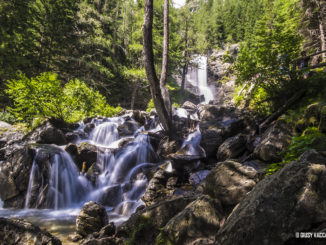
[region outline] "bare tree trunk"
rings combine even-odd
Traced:
[[[181,98],[183,101],[184,95],[185,83],[186,77],[188,66],[187,61],[183,67],[182,75],[181,88],[180,92]]]
[[[164,0],[164,33],[163,48],[163,52],[162,69],[160,81],[160,86],[165,104],[166,109],[169,114],[170,118],[172,114],[171,104],[169,95],[168,91],[166,87],[167,75],[168,60],[169,40],[169,0]]]
[[[188,68],[188,36],[188,21],[186,18],[185,40],[185,55],[184,53],[185,59],[185,63],[183,67],[182,76],[181,88],[180,93],[182,101],[184,97],[185,81]]]
[[[132,93],[131,102],[131,110],[134,110],[135,99],[136,97],[138,86],[138,81],[135,81],[134,86]]]
[[[154,104],[158,114],[161,123],[164,129],[170,134],[172,131],[173,123],[172,125],[171,106],[170,104],[166,105],[164,97],[166,91],[162,93],[160,82],[157,77],[154,65],[153,42],[152,37],[153,15],[153,0],[145,0],[145,10],[143,30],[143,49],[144,63],[147,77],[149,81],[150,85],[150,89]],[[160,76],[164,78],[164,70],[167,71],[165,67],[162,71],[162,76]],[[165,34],[168,33],[164,31]],[[167,60],[166,63],[167,66]],[[166,77],[166,71],[165,75]],[[166,80],[163,81],[166,82]]]

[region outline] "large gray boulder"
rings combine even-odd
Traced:
[[[76,232],[82,236],[85,237],[90,234],[94,232],[99,232],[102,228],[108,224],[108,216],[105,208],[99,204],[95,202],[91,201],[92,202],[85,203],[82,208],[82,209],[77,217],[76,222]]]
[[[220,163],[209,173],[204,182],[204,193],[221,202],[223,206],[233,206],[239,203],[246,195],[255,186],[258,181],[258,175],[257,171],[253,168],[249,166],[245,166],[239,163],[232,161],[226,161]]]
[[[246,148],[246,136],[242,134],[239,134],[235,136],[230,138],[229,138],[220,145],[217,152],[216,156],[219,161],[223,161],[229,159],[233,159],[240,156],[245,152]]]
[[[214,105],[206,105],[200,108],[200,116],[201,120],[200,125],[200,130],[202,134],[201,145],[206,152],[207,157],[214,157],[220,145],[228,138],[236,135],[241,132],[245,132],[249,130],[251,123],[248,116],[244,113],[232,107],[225,107]]]
[[[254,151],[254,156],[263,161],[268,162],[277,162],[281,161],[280,153],[288,147],[291,143],[292,137],[291,130],[291,126],[286,123],[286,122],[282,120],[278,120],[269,127],[263,134],[260,142],[257,146]]]
[[[25,140],[32,142],[30,143],[49,144],[63,145],[67,144],[67,140],[66,140],[64,132],[60,129],[54,126],[50,121],[47,121],[30,133],[31,134],[26,135]]]
[[[10,155],[9,159],[2,164],[2,169],[0,173],[0,197],[4,203],[4,207],[23,208],[24,204],[24,198],[28,185],[30,173],[34,157],[35,151],[27,146],[16,150]]]
[[[160,228],[164,227],[169,220],[183,210],[188,204],[196,199],[196,197],[181,197],[166,201],[163,201],[139,211],[132,215],[127,221],[117,228],[117,232],[116,236],[125,238],[129,240],[131,244],[140,245],[150,245],[155,244],[155,240],[157,235],[159,234]]]
[[[61,241],[46,231],[41,230],[40,228],[29,223],[23,220],[17,219],[10,219],[0,218],[0,243],[8,245],[27,245],[25,244],[32,245],[61,245]]]
[[[164,227],[156,240],[161,241],[161,244],[189,244],[193,241],[200,238],[205,238],[209,240],[213,240],[214,236],[219,228],[221,224],[224,217],[221,204],[216,200],[214,200],[207,196],[203,196],[187,205],[184,209],[171,219]]]
[[[252,190],[239,204],[233,211],[217,234],[216,239],[216,244],[221,245],[235,245],[250,244],[248,245],[301,244],[295,238],[296,232],[311,231],[321,231],[326,223],[326,157],[317,153],[316,151],[312,150],[303,154],[297,162],[292,162],[286,165],[280,170],[272,176],[266,178],[257,184]],[[305,240],[306,244],[324,244],[311,240]]]

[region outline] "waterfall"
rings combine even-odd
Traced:
[[[44,208],[59,209],[71,207],[79,205],[85,195],[89,189],[85,176],[80,175],[76,166],[69,154],[60,148],[55,146],[46,146],[45,148],[41,148],[37,150],[33,163],[30,175],[28,187],[25,202],[25,209],[32,208]],[[43,162],[37,159],[43,157]],[[49,161],[44,161],[46,159]]]
[[[93,178],[80,173],[72,158],[63,148],[52,145],[43,145],[37,146],[36,154],[32,166],[30,174],[28,188],[25,201],[25,209],[33,208],[62,209],[81,207],[84,202],[91,201],[96,201],[111,209],[111,213],[123,220],[130,216],[142,203],[141,198],[145,192],[148,181],[143,171],[158,164],[158,157],[155,152],[150,143],[149,136],[144,132],[144,127],[132,127],[132,135],[123,137],[119,135],[118,127],[123,124],[132,118],[118,117],[116,118],[93,119],[94,128],[87,138],[79,137],[77,144],[81,145],[85,143],[94,145],[97,149],[97,159],[94,165],[97,172],[93,173]],[[81,135],[85,135],[86,126],[83,122],[82,125],[75,131]],[[120,143],[127,139],[128,141],[121,148]],[[158,130],[158,127],[154,128],[155,122],[153,122],[153,130]]]
[[[195,56],[193,60],[190,62],[195,66],[191,66],[188,70],[186,78],[186,81],[196,88],[196,92],[199,96],[203,96],[204,97],[204,101],[203,102],[207,104],[209,101],[214,100],[214,94],[212,90],[208,85],[207,80],[207,60],[208,60],[206,56]]]

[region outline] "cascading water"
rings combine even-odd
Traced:
[[[32,166],[28,188],[25,201],[25,208],[45,208],[58,209],[71,207],[79,205],[86,193],[91,188],[85,176],[79,174],[77,167],[68,153],[60,148],[55,146],[45,146],[45,148],[38,149]]]
[[[189,68],[188,71],[186,78],[187,82],[191,83],[190,84],[198,89],[197,92],[199,95],[204,97],[204,101],[203,102],[207,104],[209,101],[214,100],[214,94],[211,89],[208,85],[207,80],[207,57],[205,56],[196,56],[192,61],[191,63],[195,64],[195,66]]]
[[[147,168],[152,167],[158,162],[158,158],[149,141],[149,137],[146,133],[142,133],[145,127],[138,127],[130,117],[129,118],[116,117],[118,118],[95,119],[91,122],[95,127],[86,139],[86,125],[82,124],[77,131],[81,135],[76,145],[91,144],[97,147],[97,160],[93,168],[98,169],[98,173],[94,173],[95,181],[79,171],[69,154],[62,148],[52,145],[44,145],[38,146],[31,170],[28,188],[25,201],[25,209],[34,208],[44,208],[57,210],[61,210],[70,208],[79,208],[87,201],[96,201],[107,207],[112,221],[119,223],[127,219],[142,203],[141,198],[146,189],[147,183],[147,179],[144,172]],[[120,137],[118,128],[128,121],[133,123],[131,129],[131,135]],[[122,148],[120,144],[124,140],[129,140]]]

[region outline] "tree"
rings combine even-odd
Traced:
[[[163,60],[161,80],[159,80],[156,74],[154,63],[153,44],[153,38],[152,34],[153,24],[153,0],[145,0],[145,12],[143,30],[143,45],[144,63],[147,77],[149,81],[150,85],[150,89],[154,104],[163,127],[170,134],[173,127],[171,104],[168,96],[169,96],[167,91],[165,87],[166,79],[167,66],[168,56],[168,15],[169,1],[167,0],[164,1],[164,41]]]

